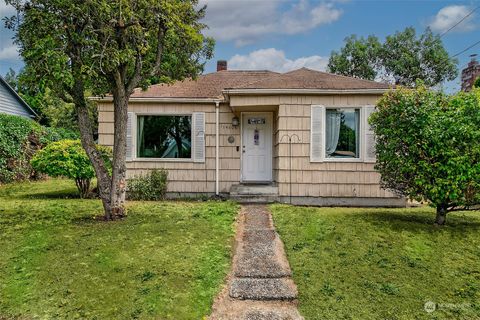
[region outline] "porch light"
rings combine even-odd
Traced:
[[[232,118],[232,126],[237,127],[239,124],[239,118],[235,116],[235,117]]]

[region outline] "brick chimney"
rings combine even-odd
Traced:
[[[466,68],[462,70],[461,79],[461,83],[462,91],[467,91],[467,92],[471,90],[475,81],[479,76],[480,78],[480,65],[476,59],[477,55],[478,54],[473,54],[470,56],[471,60]]]
[[[217,63],[217,72],[222,71],[226,71],[227,69],[227,61],[225,60],[218,60]]]

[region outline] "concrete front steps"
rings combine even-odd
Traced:
[[[273,184],[238,184],[232,186],[230,190],[230,198],[235,201],[245,204],[252,203],[270,203],[277,202],[279,198],[278,195],[278,187]]]

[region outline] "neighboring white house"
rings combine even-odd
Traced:
[[[0,113],[4,113],[12,115],[20,116],[32,119],[36,117],[37,115],[32,109],[15,91],[0,75]]]

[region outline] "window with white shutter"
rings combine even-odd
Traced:
[[[371,127],[368,122],[370,115],[375,112],[375,106],[371,105],[364,106],[364,127],[363,125],[364,131],[364,161],[372,163],[376,161],[375,140],[375,136],[373,131]]]
[[[205,113],[201,112],[193,113],[193,133],[194,147],[193,158],[194,162],[205,162]]]
[[[133,128],[134,118],[135,116],[133,112],[128,112],[127,124],[126,133],[126,161],[132,161],[133,159],[133,132]]]
[[[320,162],[324,160],[324,134],[325,128],[324,123],[325,111],[325,107],[320,105],[311,105],[311,125],[310,132],[311,130],[310,149],[310,158],[311,162]]]

